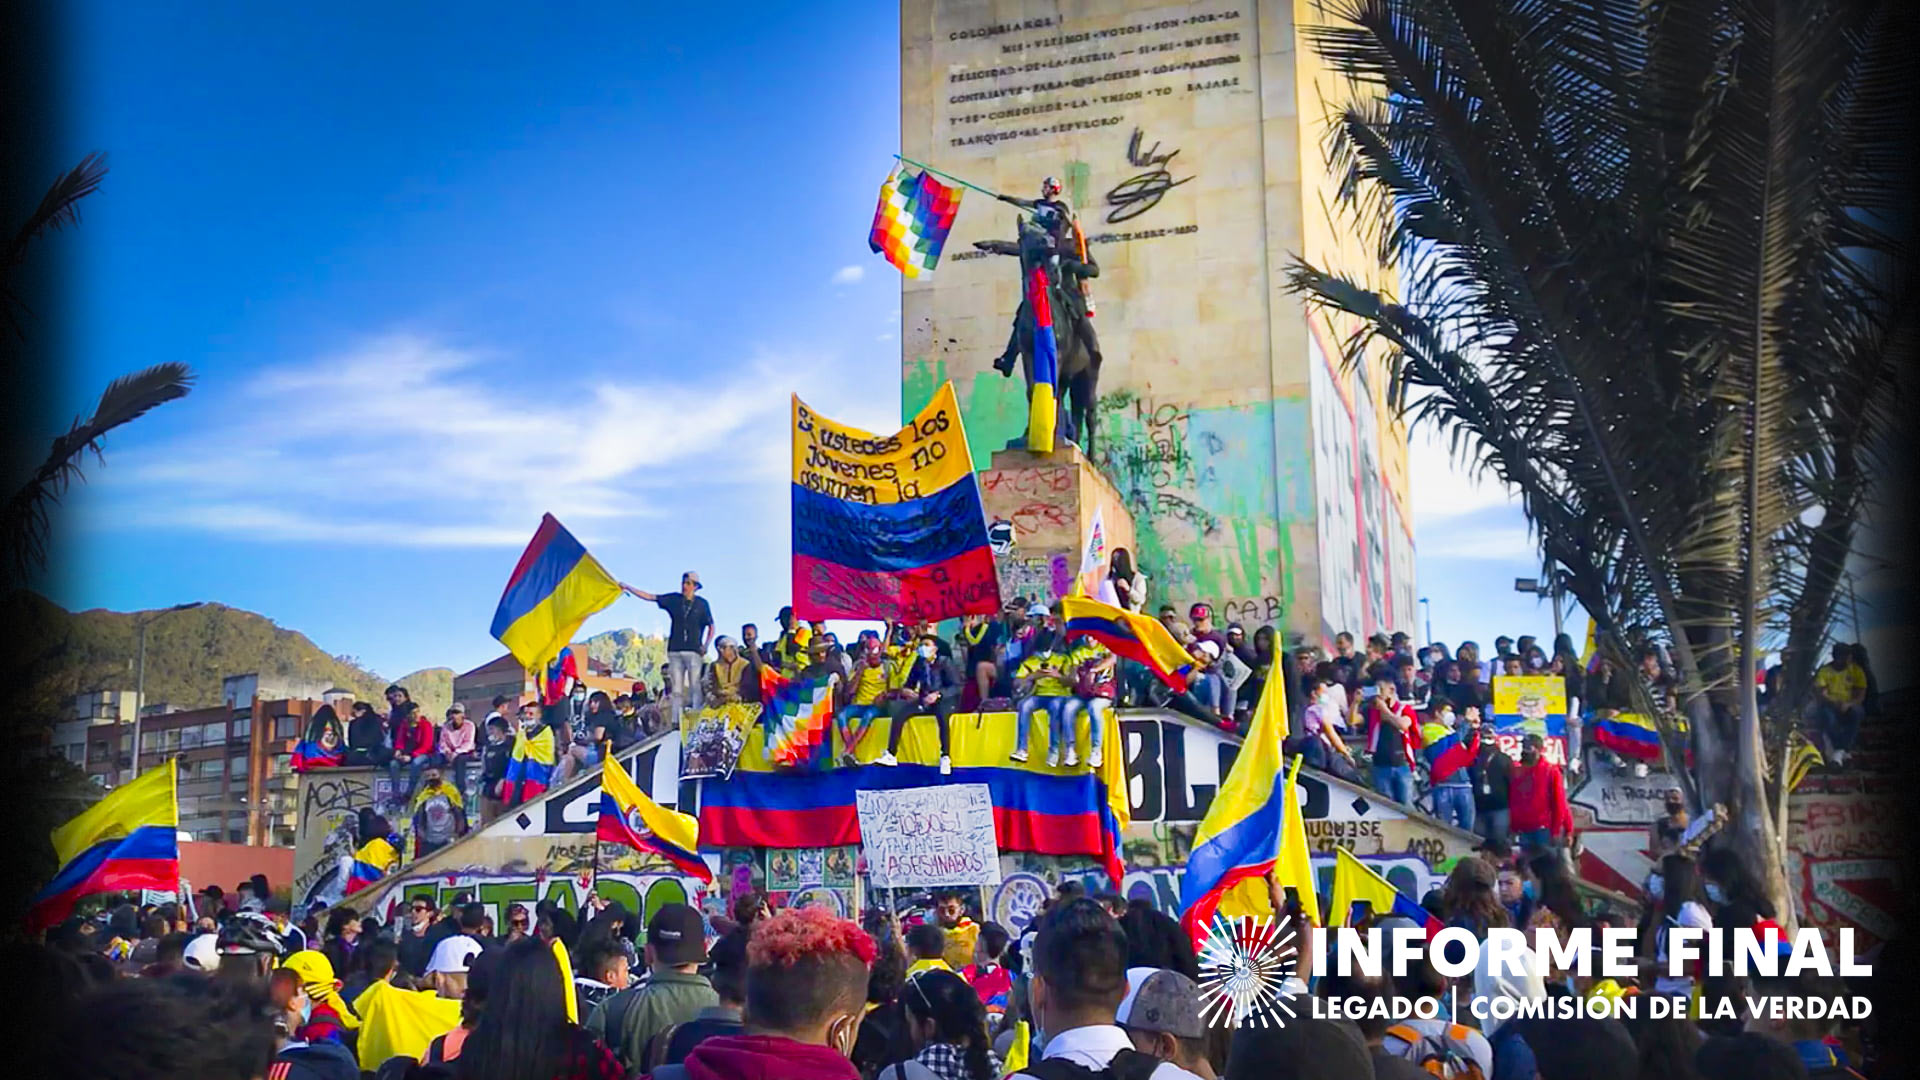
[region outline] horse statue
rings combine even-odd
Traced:
[[[1096,409],[1100,354],[1079,280],[1099,276],[1097,262],[1060,251],[1056,237],[1024,215],[1019,221],[1019,241],[986,240],[973,243],[978,250],[1019,258],[1023,290],[1007,352],[993,364],[1004,376],[1011,377],[1016,353],[1032,400],[1034,318],[1024,287],[1036,266],[1046,268],[1057,355],[1056,432],[1091,456],[1097,418]],[[1008,442],[1009,449],[1025,446],[1024,434]]]

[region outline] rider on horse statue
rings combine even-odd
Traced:
[[[1080,305],[1065,322],[1072,326],[1096,367],[1100,361],[1098,344],[1090,321],[1094,311],[1086,279],[1098,274],[1097,269],[1087,254],[1085,238],[1070,206],[1060,198],[1062,187],[1056,177],[1048,176],[1041,181],[1039,199],[1025,199],[1003,194],[996,198],[1030,212],[1033,221],[1050,238],[1049,278],[1060,286],[1067,303]],[[1010,375],[1019,356],[1021,320],[1027,309],[1023,299],[1006,350],[992,365],[1004,375]],[[1060,256],[1063,250],[1070,253],[1064,261]]]

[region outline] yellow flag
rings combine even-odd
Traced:
[[[1316,885],[1302,813],[1297,797],[1296,782],[1304,757],[1296,756],[1286,778],[1283,800],[1283,816],[1275,868],[1275,878],[1283,896],[1287,887],[1296,889],[1304,911],[1318,919],[1319,909]]]
[[[395,1055],[421,1059],[433,1039],[451,1030],[459,1024],[461,1004],[458,1000],[444,999],[432,991],[405,991],[383,980],[371,984],[352,1004],[361,1021],[357,1042],[357,1056],[362,1070],[373,1071]]]
[[[570,1023],[578,1023],[577,1004],[573,981],[573,975],[569,953],[563,941],[557,937],[551,942],[563,986],[563,995],[566,1005],[567,1017]]]
[[[1013,1032],[1013,1037],[1004,1061],[1001,1074],[1002,1080],[1026,1068],[1029,1063],[1030,1028],[1026,1019],[1016,1022]]]

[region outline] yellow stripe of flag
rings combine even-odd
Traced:
[[[59,864],[63,866],[85,851],[104,841],[127,837],[139,828],[151,826],[177,827],[177,769],[172,758],[135,779],[118,787],[72,820],[52,832],[52,841]]]

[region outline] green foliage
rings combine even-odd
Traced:
[[[663,637],[642,634],[629,628],[604,632],[585,639],[588,659],[608,666],[616,676],[643,680],[657,684],[665,659],[665,642]]]
[[[389,681],[372,671],[335,659],[298,631],[282,628],[260,615],[216,604],[161,615],[96,610],[71,613],[32,593],[15,593],[8,624],[21,629],[9,651],[8,669],[23,680],[13,684],[26,695],[20,705],[26,717],[45,723],[59,720],[72,696],[96,690],[130,690],[135,687],[138,644],[137,618],[148,619],[145,689],[147,701],[192,709],[221,704],[223,677],[257,671],[266,680],[282,679],[348,688],[360,699],[377,700]],[[445,709],[451,700],[451,669],[432,668],[395,679],[425,707]]]

